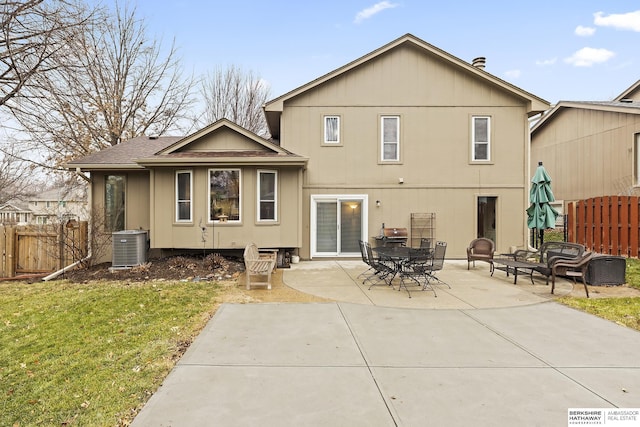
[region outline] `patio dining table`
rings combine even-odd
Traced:
[[[390,281],[399,273],[401,272],[403,266],[411,259],[411,255],[420,254],[427,257],[431,257],[434,252],[430,249],[418,249],[405,246],[380,246],[371,249],[378,254],[381,261],[388,261],[393,263],[394,273]]]

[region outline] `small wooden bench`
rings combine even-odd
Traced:
[[[271,290],[271,274],[275,271],[277,263],[277,250],[270,250],[261,252],[253,242],[245,246],[244,255],[246,289],[250,290],[252,285],[259,286],[265,286]]]

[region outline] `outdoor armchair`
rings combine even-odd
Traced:
[[[495,250],[494,242],[490,239],[486,238],[479,238],[472,240],[467,249],[468,270],[472,261],[475,268],[475,261],[478,260],[487,262],[491,264]]]
[[[587,270],[590,263],[594,256],[594,252],[586,252],[581,257],[573,259],[556,259],[551,267],[552,283],[551,294],[554,294],[556,275],[564,275],[573,278],[574,284],[576,284],[576,278],[580,277],[583,283],[587,298],[589,298],[589,294],[586,279]]]

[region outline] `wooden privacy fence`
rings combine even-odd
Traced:
[[[87,222],[70,221],[65,224],[57,225],[25,226],[0,226],[0,277],[13,277],[26,274],[49,273],[60,269],[85,257],[87,253],[88,242],[87,235]]]
[[[603,196],[570,203],[568,207],[568,241],[582,243],[588,249],[599,253],[632,257],[638,257],[640,228],[639,219],[639,198],[635,196]]]

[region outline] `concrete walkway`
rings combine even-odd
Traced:
[[[568,408],[636,408],[640,406],[640,333],[550,301],[545,284],[527,285],[528,277],[519,277],[517,286],[500,271],[491,279],[485,265],[468,272],[465,264],[447,263],[440,276],[453,288],[437,287],[437,299],[432,292],[415,292],[410,300],[406,293],[383,286],[364,290],[354,279],[363,269],[361,264],[344,262],[300,263],[284,273],[286,284],[324,296],[332,295],[340,302],[301,304],[231,304],[223,305],[134,421],[133,426],[509,426],[566,426]],[[561,285],[562,292],[569,292],[571,283]]]

